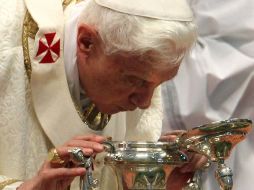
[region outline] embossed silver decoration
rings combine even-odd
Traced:
[[[217,163],[216,178],[222,190],[231,190],[233,186],[233,174],[231,169],[225,165],[224,161],[229,157],[233,147],[246,138],[246,136],[252,128],[252,121],[247,119],[232,119],[228,120],[215,122],[197,127],[183,134],[176,140],[180,150],[184,150],[196,152],[204,155],[211,161]]]
[[[183,164],[188,162],[187,156],[182,152],[178,150],[175,143],[163,142],[106,142],[105,146],[109,154],[106,155],[105,160],[105,165],[111,166],[116,171],[116,175],[120,173],[122,175],[118,177],[119,181],[125,189],[131,189],[136,190],[147,189],[162,190],[166,188],[166,181],[170,173],[175,166],[179,166]]]
[[[80,177],[80,190],[92,190],[98,186],[98,181],[97,179],[93,179],[92,172],[92,157],[86,156],[85,156],[80,148],[76,148],[69,150],[69,152],[71,157],[71,161],[78,166],[80,166],[86,168],[86,173],[85,175]]]
[[[181,190],[202,190],[201,185],[201,179],[202,171],[199,171],[195,172],[195,173],[192,179],[188,179],[190,180],[186,183],[188,184]]]

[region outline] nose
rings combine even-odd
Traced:
[[[149,107],[151,103],[152,95],[153,97],[154,88],[152,89],[146,89],[138,90],[131,94],[129,98],[130,102],[141,109],[145,109]]]

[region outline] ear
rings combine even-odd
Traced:
[[[77,41],[77,46],[78,50],[80,53],[84,53],[87,57],[90,54],[96,43],[97,41],[98,43],[98,36],[97,32],[94,27],[84,24],[80,24],[78,28]]]

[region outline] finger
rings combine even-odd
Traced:
[[[100,152],[104,150],[104,149],[103,145],[96,142],[87,141],[79,140],[73,140],[65,144],[65,146],[59,147],[58,146],[57,151],[61,159],[68,160],[70,157],[69,150],[78,147],[76,148],[80,148],[83,151],[84,155],[90,156],[91,155],[95,152]]]
[[[104,146],[101,144],[97,142],[90,141],[80,140],[71,140],[73,141],[69,141],[66,145],[66,146],[71,147],[78,147],[83,149],[84,148],[91,149],[95,152],[102,152],[104,150]]]
[[[186,130],[175,130],[173,131],[164,133],[164,134],[161,135],[163,136],[174,135],[178,136],[183,134],[187,132]]]
[[[207,165],[208,159],[206,156],[202,156],[198,161],[196,165],[195,169],[199,169],[203,168],[206,163]]]
[[[194,167],[195,163],[195,158],[196,158],[194,153],[189,154],[191,153],[187,154],[189,159],[189,161],[186,165],[185,163],[181,168],[180,166],[180,172],[184,173],[188,173],[192,171],[193,171],[193,169],[195,166]]]
[[[70,147],[64,146],[66,147],[60,147],[56,149],[57,154],[60,160],[63,160],[63,162],[53,162],[50,160],[48,160],[44,163],[48,163],[43,167],[47,166],[45,167],[49,168],[57,168],[62,167],[68,163],[69,163],[71,156],[70,152],[69,151],[73,149],[74,149],[74,147]],[[86,148],[81,148],[82,151],[85,156],[92,156],[94,152],[93,149],[89,148],[85,149]]]
[[[103,141],[107,140],[107,137],[105,137],[93,134],[89,134],[91,135],[85,135],[77,136],[72,139],[77,140],[79,140],[92,141],[100,143],[105,142]]]
[[[76,147],[81,149],[84,155],[89,156],[91,156],[93,153],[94,152],[93,149],[89,148],[83,148],[79,146],[64,146],[66,147],[61,147],[57,148],[58,153],[61,158],[61,159],[68,160],[70,159],[70,155],[69,151],[75,147],[76,149]]]
[[[191,158],[189,163],[185,165],[183,167],[182,166],[180,170],[183,174],[184,173],[192,172],[198,169],[202,168],[202,166],[206,163],[208,159],[204,156],[199,154],[194,154]]]
[[[177,137],[176,135],[168,135],[166,136],[161,136],[159,140],[160,141],[168,142],[171,141],[175,141]]]
[[[188,173],[182,174],[179,169],[180,168],[175,168],[169,176],[167,180],[167,188],[165,189],[181,190],[182,190],[184,186],[185,187],[188,180],[193,177],[193,173]]]
[[[41,167],[38,171],[38,173],[39,173],[45,169],[50,168],[51,168],[50,165],[50,161],[46,161],[48,160],[44,161],[44,162]]]
[[[66,187],[70,185],[74,179],[74,177],[67,177],[69,178],[65,178],[61,179],[61,185],[62,187]]]
[[[66,178],[73,178],[73,177],[85,175],[86,169],[85,171],[85,168],[78,167],[80,168],[54,168],[46,169],[40,172],[40,177],[41,175],[44,179],[51,180],[60,180]]]
[[[193,170],[195,170],[200,168],[207,162],[207,158],[204,156],[200,154],[194,154],[194,155],[191,161],[193,168],[192,166]]]

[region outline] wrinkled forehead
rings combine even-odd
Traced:
[[[180,64],[171,63],[166,61],[167,62],[163,62],[159,60],[158,56],[155,56],[156,52],[146,52],[146,53],[139,55],[141,54],[134,54],[128,53],[116,54],[113,56],[114,62],[115,62],[122,65],[123,72],[128,73],[126,74],[131,73],[144,79],[150,81],[163,81],[161,82],[168,80],[174,76],[177,72],[179,68]]]
[[[158,70],[169,70],[179,66],[182,60],[182,56],[176,61],[173,60],[175,59],[170,59],[170,56],[167,55],[169,52],[165,55],[161,52],[159,52],[153,49],[151,49],[144,52],[140,51],[126,52],[117,52],[114,54],[112,56],[119,61],[123,63],[128,67],[140,65],[148,69]]]
[[[154,81],[157,81],[157,83],[161,83],[169,80],[176,76],[177,73],[179,69],[180,65],[170,65],[170,67],[167,63],[167,65],[163,65],[159,67],[157,66],[158,67],[153,67],[149,76],[150,79]]]

